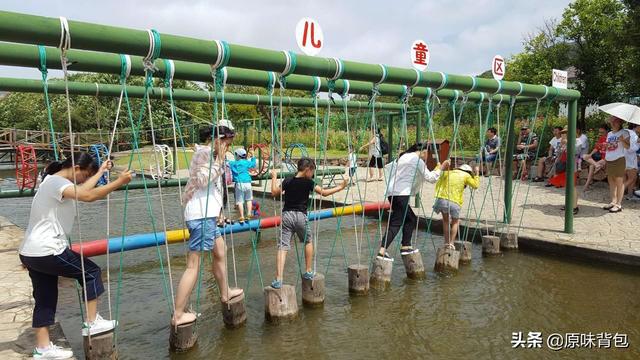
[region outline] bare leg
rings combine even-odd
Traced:
[[[545,165],[546,157],[543,157],[538,160],[537,173],[537,177],[542,178],[543,178],[545,167]]]
[[[595,169],[596,165],[590,163],[588,173],[587,179],[583,189],[583,191],[586,191],[591,183],[593,179],[593,176],[595,172]]]
[[[48,347],[50,343],[49,332],[49,327],[48,326],[44,327],[34,328],[36,337],[36,347],[40,348],[44,348]]]
[[[313,253],[314,249],[313,250],[313,245],[310,241],[305,244],[305,262],[306,272],[312,272]]]
[[[378,169],[379,176],[379,180],[383,180],[384,178],[384,174],[383,169]]]
[[[95,321],[97,313],[97,307],[98,303],[97,299],[92,299],[94,300],[88,300],[86,304],[87,310],[87,322],[91,323],[91,322]]]
[[[253,213],[252,210],[252,200],[248,200],[247,202],[246,200],[247,212],[247,217],[250,218],[251,218]]]
[[[178,325],[191,322],[196,319],[196,314],[185,312],[187,301],[192,292],[197,281],[200,259],[200,253],[196,251],[189,251],[187,261],[186,268],[178,284],[176,296],[175,311],[172,321],[173,325]]]
[[[444,213],[442,214],[443,218],[443,226],[444,244],[446,245],[453,242],[450,239],[451,232],[449,220],[449,214]]]
[[[237,288],[229,288],[227,276],[226,255],[226,246],[222,237],[218,237],[215,242],[213,253],[213,258],[212,271],[218,285],[222,302],[226,302],[230,299],[241,294],[244,290]]]
[[[625,181],[624,183],[625,191],[629,196],[633,195],[633,190],[634,192],[635,185],[637,178],[637,173],[638,175],[637,169],[629,169],[625,170]]]
[[[624,179],[623,177],[619,177],[615,179],[616,189],[616,203],[620,206],[622,205],[622,201],[624,194]]]
[[[459,219],[452,218],[451,221],[451,226],[450,243],[451,245],[455,241],[458,231],[459,223]]]
[[[611,204],[617,204],[617,197],[616,193],[617,189],[616,184],[616,178],[611,176],[608,176],[609,189],[610,191]]]
[[[244,207],[242,203],[238,204],[237,203],[237,207],[239,214],[240,218],[243,219],[244,217]]]
[[[282,281],[283,277],[284,269],[285,264],[288,251],[286,250],[278,250],[277,252],[276,265],[276,280],[281,281]]]

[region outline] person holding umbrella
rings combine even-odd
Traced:
[[[625,158],[625,151],[630,148],[630,136],[628,131],[622,128],[623,121],[640,124],[640,108],[631,104],[621,103],[614,103],[605,105],[599,107],[600,110],[610,115],[611,130],[607,135],[606,152],[605,156],[608,180],[610,190],[611,202],[602,208],[612,213],[617,213],[622,211],[622,201],[624,194],[624,180],[626,163]]]

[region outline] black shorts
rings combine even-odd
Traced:
[[[369,162],[369,167],[374,167],[380,169],[384,168],[383,167],[383,161],[382,157],[378,157],[372,156]]]

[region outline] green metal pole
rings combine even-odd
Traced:
[[[573,215],[574,197],[577,196],[575,188],[574,176],[576,164],[575,160],[576,156],[575,151],[577,116],[577,100],[573,100],[568,103],[568,122],[567,147],[566,180],[565,203],[565,213],[564,232],[570,234],[574,232],[573,222],[574,218]]]
[[[71,65],[69,70],[106,73],[119,75],[121,71],[121,60],[119,54],[109,53],[102,53],[72,49],[66,52],[66,56]],[[0,64],[9,66],[38,67],[40,63],[38,47],[32,45],[0,43]],[[226,67],[226,80],[228,84],[264,87],[271,81],[268,72],[256,70]],[[205,64],[181,61],[174,61],[175,79],[194,81],[211,82],[211,67]],[[311,91],[315,88],[317,80],[310,76],[300,75],[288,75],[287,80],[287,89]],[[371,82],[359,81],[349,81],[349,93],[353,94],[370,95],[374,86]],[[56,48],[45,47],[47,68],[52,69],[61,69],[60,50]],[[380,95],[399,97],[404,93],[404,88],[400,85],[382,84],[378,87]],[[136,56],[131,56],[131,75],[145,76],[145,70],[142,57]],[[440,100],[450,100],[456,98],[456,93],[452,90],[443,89],[436,92]],[[152,75],[165,79],[165,62],[161,59],[157,59],[154,65],[158,70]],[[484,96],[479,92],[475,91],[468,94],[468,101],[474,102],[481,101],[488,101],[488,96]],[[413,87],[413,97],[423,98],[427,96],[430,91],[425,87]],[[336,80],[335,85],[335,92],[344,91],[345,85],[344,80]],[[327,80],[323,78],[320,81],[320,91],[328,91]],[[518,98],[519,102],[528,101],[535,101],[535,98],[525,97]],[[559,91],[557,100],[563,100],[562,92]],[[494,101],[498,102],[499,96],[494,94]]]
[[[248,123],[247,121],[243,121],[243,147],[246,149],[248,149]]]
[[[68,86],[71,95],[103,96],[120,97],[121,85],[102,84],[87,83],[69,81]],[[0,78],[0,91],[32,92],[37,93],[43,92],[41,80],[5,78]],[[174,100],[180,100],[202,102],[208,102],[217,95],[213,92],[200,91],[179,89],[174,89],[173,96]],[[269,105],[268,97],[248,94],[225,93],[225,102],[229,103],[255,105]],[[309,98],[291,97],[282,97],[283,106],[304,107],[314,107],[313,100]],[[63,81],[48,81],[48,93],[57,94],[65,94],[65,86]],[[145,87],[127,85],[128,96],[132,98],[143,98]],[[161,87],[150,88],[149,96],[153,99],[166,99],[166,89]],[[389,109],[400,110],[402,105],[393,103],[376,103],[376,107],[383,109]],[[346,102],[349,108],[366,108],[369,103],[351,100]],[[319,105],[326,106],[328,100],[318,100]],[[281,97],[275,96],[273,102],[279,102]],[[342,100],[335,100],[336,104],[342,105]],[[222,95],[217,93],[218,100],[222,101]]]
[[[468,76],[430,72],[417,72],[409,68],[402,68],[342,60],[342,79],[363,81],[368,83],[379,82],[386,72],[385,83],[412,86],[416,90],[420,87],[436,88],[443,85],[448,89],[455,89],[465,91],[473,90],[489,93],[530,96],[539,98],[548,95],[548,87],[541,85],[532,85],[509,81],[498,82],[492,79],[475,78]],[[68,21],[71,44],[74,49],[78,49],[145,56],[149,50],[149,35],[147,31],[73,21]],[[61,31],[60,19],[2,11],[0,15],[0,41],[56,46],[60,45]],[[160,57],[170,59],[195,62],[208,65],[216,63],[220,51],[216,42],[168,34],[160,34],[161,42]],[[287,64],[287,57],[284,52],[232,44],[228,44],[229,66],[267,71],[282,72]],[[339,65],[334,59],[297,54],[294,73],[304,75],[326,78],[334,76]],[[561,89],[556,100],[578,99],[579,95],[578,91]]]
[[[421,116],[422,112],[418,110],[418,118],[416,124],[416,140],[415,142],[417,143],[421,141],[421,120],[422,122]],[[421,203],[421,199],[420,192],[418,192],[415,197],[415,207],[419,207]]]
[[[515,136],[515,121],[514,108],[511,107],[508,115],[507,130],[507,142],[505,154],[505,168],[503,176],[504,176],[504,202],[505,206],[504,213],[504,223],[507,224],[511,222],[512,212],[512,205],[513,163],[513,158],[516,139]]]
[[[388,163],[391,163],[393,160],[393,134],[392,129],[393,131],[392,124],[392,114],[390,113],[388,114],[387,115],[387,136],[389,148],[388,155]]]

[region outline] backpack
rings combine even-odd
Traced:
[[[382,155],[386,155],[389,154],[389,144],[381,138],[380,139],[380,147],[381,153]]]

